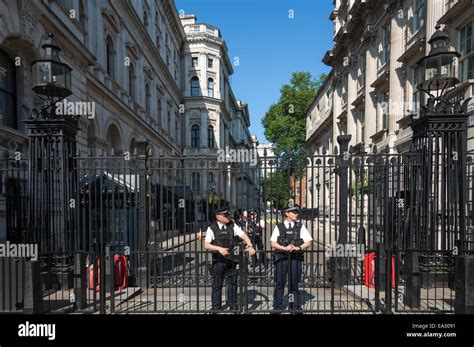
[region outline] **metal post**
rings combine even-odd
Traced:
[[[148,250],[149,230],[149,226],[147,213],[149,209],[147,205],[148,201],[147,197],[148,191],[148,179],[147,181],[148,173],[147,171],[148,167],[148,158],[147,153],[148,141],[144,139],[136,141],[138,158],[137,163],[137,171],[139,184],[138,188],[139,196],[139,221],[138,240],[138,248],[139,252],[144,252]],[[144,257],[144,253],[139,253],[139,268],[137,269],[138,275],[138,281],[139,285],[148,287],[147,263]]]
[[[473,274],[474,270],[474,255],[463,254],[456,259],[455,270],[455,274],[456,278],[455,283],[455,290],[456,294],[455,299],[455,314],[474,314],[474,278]]]
[[[41,286],[41,276],[40,265],[38,261],[26,261],[25,275],[26,279],[25,282],[25,286],[24,305],[23,312],[27,314],[39,314],[43,313],[43,304]]]
[[[87,297],[86,292],[87,294],[86,267],[86,253],[76,253],[74,261],[74,287],[75,301],[77,309],[81,310],[87,308]]]
[[[347,245],[348,237],[348,200],[349,186],[348,177],[349,161],[350,155],[348,146],[351,139],[351,135],[341,135],[336,138],[340,146],[340,152],[338,169],[339,181],[339,227],[338,244]],[[346,257],[342,257],[339,261],[338,267],[336,275],[336,281],[340,287],[349,283],[349,275],[348,260]]]
[[[419,252],[413,251],[408,251],[406,254],[406,273],[407,277],[406,282],[406,289],[403,303],[414,309],[416,308],[420,308],[421,286],[420,280],[419,257]]]

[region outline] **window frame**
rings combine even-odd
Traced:
[[[469,79],[474,79],[474,21],[471,21],[462,28],[459,32],[459,40],[458,49],[461,55],[459,59],[459,69],[458,73],[459,77],[459,80],[463,82]]]
[[[200,126],[196,124],[195,124],[191,126],[191,147],[194,148],[200,148]]]
[[[389,23],[383,27],[382,32],[382,50],[381,65],[383,66],[390,61],[391,41],[391,23]]]
[[[214,98],[215,84],[214,79],[212,78],[208,78],[207,83],[207,89],[208,93],[207,94],[208,97]]]
[[[211,125],[209,125],[208,128],[208,147],[211,148],[215,148],[215,140],[214,127]]]
[[[5,99],[9,99],[13,106],[11,110],[11,117],[8,116],[9,113],[7,109],[7,114],[5,114],[1,123],[0,124],[1,125],[14,129],[18,129],[18,108],[17,99],[18,101],[17,78],[16,71],[14,61],[7,52],[0,49],[0,62],[2,62],[2,67],[6,70],[6,74],[0,78],[6,80],[5,87],[3,87],[3,82],[0,86],[0,95],[4,95]],[[12,79],[8,82],[9,77]],[[5,110],[7,107],[5,104]],[[2,58],[3,56],[4,60]]]
[[[201,191],[200,186],[200,173],[198,172],[192,172],[191,179],[191,187],[194,193],[195,192],[199,192]]]
[[[413,16],[412,27],[412,31],[413,35],[415,33],[423,27],[424,27],[426,20],[426,4],[425,0],[413,0]]]
[[[198,77],[197,76],[193,76],[191,79],[190,83],[191,91],[191,96],[200,96],[201,92],[200,91],[200,81]]]

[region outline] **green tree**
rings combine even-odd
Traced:
[[[291,189],[290,185],[291,177],[298,178],[304,174],[306,166],[306,152],[304,148],[306,137],[306,114],[319,88],[328,76],[322,73],[316,81],[309,72],[294,72],[290,80],[290,84],[283,85],[280,90],[281,95],[277,103],[272,104],[262,120],[266,138],[273,143],[276,157],[275,166],[276,173],[265,180],[265,187],[268,200],[272,201],[273,205],[279,208],[285,206],[291,196]]]
[[[265,201],[271,201],[271,206],[276,208],[281,209],[287,205],[289,199],[294,197],[289,195],[290,193],[290,187],[289,182],[288,175],[286,171],[278,171],[270,173],[265,179],[264,182],[264,187]]]
[[[282,157],[297,157],[304,153],[303,146],[305,142],[306,128],[306,113],[314,98],[319,88],[328,75],[321,74],[318,80],[314,80],[310,72],[294,72],[290,80],[290,84],[283,85],[280,90],[281,93],[280,98],[276,104],[271,105],[262,121],[265,131],[265,135],[268,140],[274,144],[277,156]],[[285,162],[290,162],[291,160],[287,158]]]

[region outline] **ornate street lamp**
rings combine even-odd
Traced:
[[[466,270],[469,262],[466,251],[467,221],[463,212],[467,201],[468,184],[466,179],[467,165],[467,119],[470,114],[468,107],[471,98],[464,100],[455,99],[452,92],[459,81],[456,70],[459,53],[450,49],[449,37],[437,25],[436,30],[428,42],[431,47],[430,53],[419,61],[418,65],[422,68],[422,80],[417,89],[428,94],[428,99],[421,107],[420,117],[414,117],[410,125],[413,132],[413,149],[416,154],[417,167],[413,176],[416,181],[413,186],[417,188],[413,191],[408,192],[405,203],[409,210],[421,204],[425,216],[416,220],[408,220],[414,216],[407,216],[406,225],[413,226],[399,232],[398,240],[403,240],[406,251],[404,269],[406,275],[404,301],[410,307],[419,308],[421,304],[421,282],[430,284],[431,278],[419,269],[423,266],[429,266],[431,262],[421,256],[422,252],[450,251],[457,248],[459,254],[455,257],[456,267]],[[456,295],[455,306],[456,313],[474,313],[474,305],[472,300],[466,301],[472,294],[467,295],[469,288],[465,278],[473,277],[471,269],[468,277],[463,277],[468,271],[456,271],[455,288]],[[450,256],[436,255],[436,260],[445,263],[451,262]]]
[[[40,112],[35,111],[36,118],[40,115],[45,119],[61,117],[50,110],[50,112],[47,110],[53,107],[55,103],[71,95],[71,73],[72,69],[66,64],[61,62],[59,56],[60,48],[55,43],[53,34],[49,32],[47,42],[41,46],[45,51],[44,59],[34,61],[32,64],[32,75],[33,91],[38,95],[46,97],[45,105]]]
[[[60,49],[54,41],[54,36],[50,32],[46,41],[42,46],[44,53],[43,59],[37,60],[32,63],[32,89],[42,100],[39,110],[33,109],[33,117],[24,121],[29,130],[29,154],[36,159],[31,161],[30,196],[31,217],[35,219],[31,224],[30,235],[33,241],[39,243],[41,251],[47,252],[64,251],[73,251],[78,247],[86,247],[82,242],[74,224],[75,217],[73,209],[64,208],[60,212],[57,206],[65,207],[74,196],[74,192],[77,187],[76,165],[74,161],[77,154],[77,145],[76,136],[78,129],[77,118],[56,114],[55,104],[72,94],[71,87],[71,69],[67,64],[60,62],[59,55]],[[39,226],[48,224],[52,226],[47,230]],[[53,202],[52,197],[58,197]]]
[[[441,99],[449,89],[453,87],[459,82],[456,69],[457,64],[457,60],[461,55],[456,51],[450,50],[450,43],[449,36],[444,32],[440,30],[441,26],[439,24],[435,26],[436,30],[428,42],[431,47],[430,54],[419,60],[418,64],[422,69],[422,82],[419,84],[418,89],[428,94],[430,98]]]

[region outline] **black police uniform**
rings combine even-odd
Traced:
[[[208,227],[214,232],[214,239],[210,244],[228,249],[230,254],[224,257],[218,252],[214,252],[212,260],[211,275],[213,276],[212,287],[212,310],[221,310],[222,306],[222,289],[224,278],[227,278],[227,305],[233,310],[238,310],[237,299],[237,268],[236,270],[237,259],[233,253],[233,247],[237,244],[237,240],[234,236],[234,223],[232,222],[224,225],[221,230],[218,224],[219,223],[215,222]]]
[[[255,220],[251,219],[250,221],[249,219],[248,231],[249,237],[253,246],[254,246],[255,250],[263,251],[264,246],[263,244],[262,235],[263,230],[259,224],[259,220]],[[265,253],[263,252],[260,255],[260,263],[264,265],[265,263]],[[252,256],[252,262],[253,266],[256,266],[257,262],[257,254],[256,254]]]
[[[279,311],[284,309],[282,305],[284,290],[288,274],[289,282],[289,304],[290,310],[301,310],[298,285],[301,279],[302,267],[304,256],[302,251],[297,251],[289,252],[276,250],[275,269],[275,281],[276,285],[274,297],[274,309]],[[279,232],[277,243],[283,246],[287,246],[291,244],[300,247],[304,242],[300,235],[302,227],[302,224],[298,222],[293,222],[293,228],[286,228],[285,224],[281,223],[277,225]]]

